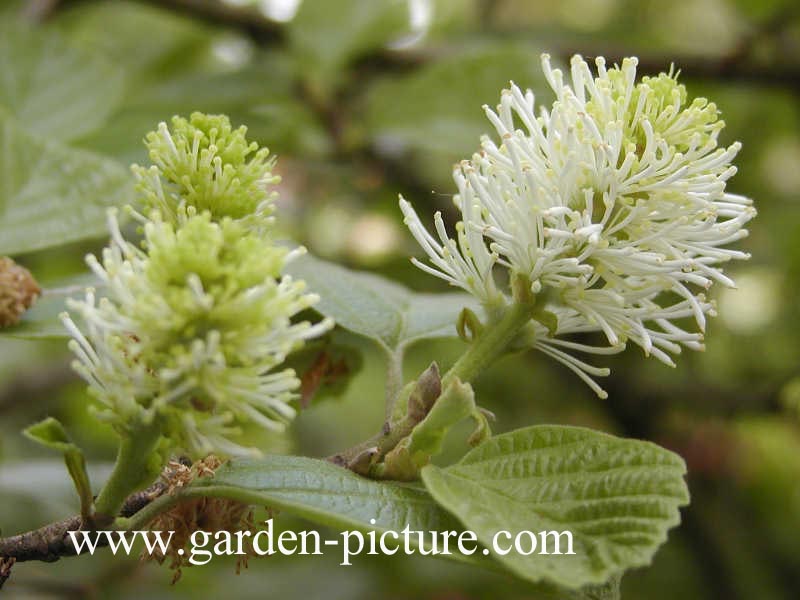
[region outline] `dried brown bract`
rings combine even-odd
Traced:
[[[16,324],[27,309],[31,307],[35,300],[41,293],[41,289],[29,271],[16,263],[9,257],[0,257],[0,328]]]
[[[191,554],[188,550],[193,532],[200,530],[213,534],[222,531],[233,533],[241,531],[254,531],[255,527],[252,506],[237,501],[221,498],[190,498],[181,502],[168,511],[161,514],[148,524],[150,531],[170,531],[174,532],[166,555],[157,550],[153,555],[142,552],[141,560],[155,560],[160,564],[169,559],[169,567],[174,571],[173,584],[180,579],[183,567],[190,566],[189,559]],[[172,460],[161,476],[166,488],[165,494],[172,494],[198,478],[213,477],[215,472],[223,463],[218,457],[211,455],[189,466]],[[238,558],[236,573],[239,573],[242,567],[246,568],[249,556],[254,554],[250,540],[253,536],[245,536],[245,555]]]

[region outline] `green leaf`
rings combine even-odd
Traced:
[[[473,446],[491,435],[486,417],[476,406],[472,387],[456,379],[433,398],[433,406],[428,408],[429,402],[419,402],[415,408],[415,394],[409,400],[408,416],[425,415],[423,419],[414,426],[410,433],[399,442],[370,473],[381,478],[405,481],[418,480],[420,469],[430,462],[431,457],[439,453],[445,436],[457,423],[470,416],[476,421],[476,426],[468,441]],[[439,392],[438,385],[434,395]],[[438,381],[438,369],[435,373]],[[419,378],[417,385],[423,380]]]
[[[133,179],[127,170],[117,163],[86,151],[72,149],[53,141],[40,139],[26,132],[7,115],[0,111],[0,239],[0,255],[14,255],[103,235],[106,231],[106,210],[109,206],[122,204],[130,199],[133,191]]]
[[[368,532],[401,531],[407,527],[412,531],[462,531],[460,524],[446,511],[434,501],[426,490],[415,486],[367,479],[328,462],[312,458],[274,455],[261,459],[235,459],[218,469],[213,478],[196,479],[182,494],[191,497],[224,497],[247,503],[265,505],[336,529]],[[588,587],[574,592],[547,583],[533,586],[531,591],[559,600],[613,600],[618,597],[606,593],[610,589],[619,585],[617,580],[607,585]],[[479,549],[473,556],[467,556],[456,553],[440,556],[493,569],[503,568]],[[412,547],[417,547],[416,536],[411,535]],[[450,551],[455,551],[451,540]],[[427,549],[430,539],[426,538]]]
[[[320,83],[325,87],[336,80],[339,71],[354,59],[410,32],[408,7],[406,0],[382,0],[378,2],[364,2],[360,0],[327,0],[323,2],[303,2],[294,18],[287,26],[291,47],[307,77],[315,83]]]
[[[45,288],[41,296],[37,299],[32,308],[25,312],[19,323],[14,326],[0,329],[0,335],[23,339],[58,339],[70,337],[59,318],[59,314],[66,310],[66,298],[83,298],[86,287],[99,288],[102,283],[97,277],[89,273],[85,273],[59,282],[58,286]]]
[[[451,428],[463,419],[470,416],[474,418],[477,424],[475,434],[481,436],[481,440],[490,435],[489,428],[486,418],[480,411],[475,403],[474,393],[469,383],[464,383],[457,379],[448,385],[437,400],[424,420],[416,426],[409,437],[409,451],[412,455],[433,456],[440,452],[444,437]]]
[[[72,46],[54,32],[28,28],[24,24],[9,22],[0,26],[0,106],[11,115],[29,132],[43,136],[47,139],[65,141],[74,139],[98,128],[103,124],[123,94],[123,78],[119,70],[102,58]]]
[[[424,489],[367,479],[326,461],[302,457],[270,456],[264,459],[242,459],[231,461],[219,469],[212,478],[198,480],[190,487],[215,496],[224,495],[250,503],[264,505],[286,511],[320,524],[342,529],[372,530],[383,531],[389,530],[400,531],[408,525],[412,530],[428,531],[459,530],[458,522],[438,505]]]
[[[68,470],[79,496],[81,504],[81,514],[85,521],[90,515],[93,502],[93,496],[85,459],[84,455],[81,449],[73,443],[63,426],[58,420],[51,417],[29,427],[23,432],[26,437],[44,446],[62,453]]]
[[[460,311],[466,306],[479,310],[476,302],[469,295],[460,293],[429,294],[417,293],[375,274],[353,271],[306,254],[289,264],[287,272],[296,278],[304,279],[310,290],[320,295],[321,299],[314,307],[319,312],[336,320],[337,324],[351,331],[374,340],[390,353],[403,348],[415,341],[426,338],[457,337],[455,326]]]
[[[124,162],[147,162],[146,151],[140,140],[159,123],[176,114],[188,116],[193,111],[227,114],[235,125],[244,124],[248,127],[248,137],[259,140],[279,155],[299,152],[304,155],[321,155],[329,149],[330,142],[319,121],[306,104],[297,101],[292,71],[288,60],[277,52],[259,52],[253,59],[253,64],[235,70],[217,73],[191,70],[132,91],[107,127],[77,142],[83,147],[113,156]]]
[[[535,582],[545,581],[571,588],[602,583],[628,569],[649,564],[656,550],[666,539],[668,530],[680,522],[679,507],[688,504],[688,491],[684,481],[685,465],[680,457],[652,443],[618,438],[583,428],[562,426],[534,426],[494,437],[470,452],[457,464],[444,468],[429,465],[422,470],[423,481],[434,498],[457,517],[489,548],[497,532],[508,531],[514,536],[521,531],[537,532],[538,550],[529,557],[515,551],[495,557],[521,577]],[[538,533],[543,531],[572,532],[574,555],[567,555],[566,537],[561,537],[561,554],[554,554],[554,537],[548,537],[550,555],[540,554],[542,539]],[[502,535],[499,541],[508,546],[508,540]],[[530,544],[529,536],[523,536],[524,544]]]
[[[194,111],[227,114],[235,125],[247,124],[249,137],[261,142],[277,154],[321,155],[330,149],[330,141],[319,120],[306,103],[297,102],[295,61],[282,47],[258,48],[246,35],[183,16],[176,11],[131,2],[79,3],[58,12],[54,20],[70,41],[92,53],[108,57],[124,72],[128,87],[124,99],[105,126],[75,141],[80,147],[112,156],[124,163],[148,161],[141,139],[159,123],[175,114],[187,115]]]
[[[546,88],[541,72],[538,52],[532,46],[521,44],[485,44],[465,47],[404,76],[387,77],[374,85],[367,93],[365,114],[354,126],[366,128],[367,137],[378,152],[387,158],[402,161],[404,168],[417,173],[431,183],[451,187],[452,164],[469,156],[478,149],[480,135],[494,132],[481,107],[483,103],[494,106],[499,102],[501,90],[513,79],[521,87],[533,87],[535,91]]]
[[[73,3],[56,11],[52,19],[55,26],[61,29],[69,41],[94,55],[106,57],[126,73],[126,79],[134,81],[136,87],[149,81],[159,81],[198,66],[208,67],[213,57],[213,45],[218,28],[208,26],[205,22],[166,8],[149,5],[140,2],[116,1],[110,2]]]
[[[58,421],[51,417],[29,427],[23,432],[25,436],[32,440],[49,448],[64,453],[76,451],[81,452],[72,442],[62,424]]]
[[[578,589],[568,589],[560,586],[556,586],[549,584],[537,584],[534,586],[537,590],[541,590],[537,600],[621,600],[620,590],[621,576],[614,576],[607,582],[602,584],[585,586]]]

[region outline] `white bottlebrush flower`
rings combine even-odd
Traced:
[[[269,429],[280,429],[296,414],[290,404],[300,383],[292,370],[279,367],[289,353],[330,327],[331,321],[291,323],[291,318],[317,301],[316,295],[304,293],[305,283],[281,275],[282,266],[295,254],[249,234],[243,225],[229,218],[215,223],[208,212],[186,218],[179,227],[157,219],[144,225],[144,251],[123,238],[113,212],[108,219],[112,240],[99,261],[91,255],[87,263],[104,284],[104,297],[97,299],[93,290],[88,290],[84,300],[69,302],[69,308],[81,317],[81,330],[66,313],[61,317],[73,338],[69,345],[77,357],[76,367],[103,408],[99,415],[122,430],[135,419],[160,420],[167,440],[199,457],[214,451],[233,455],[250,451],[228,440],[238,432],[238,425],[251,421]]]
[[[436,238],[427,231],[407,201],[399,201],[409,228],[428,255],[431,265],[414,260],[419,267],[473,294],[489,306],[503,306],[509,299],[493,278],[497,268],[530,279],[532,293],[543,294],[559,323],[554,335],[535,321],[533,345],[577,372],[601,397],[605,392],[591,379],[608,373],[569,355],[567,350],[606,353],[622,350],[629,339],[669,366],[682,346],[701,350],[706,318],[715,309],[703,294],[714,282],[734,286],[721,267],[728,260],[749,258],[746,253],[726,246],[748,235],[744,226],[756,213],[749,199],[726,192],[726,182],[737,172],[732,162],[741,144],[719,147],[717,138],[724,124],[715,105],[699,97],[688,104],[686,91],[672,71],[636,82],[636,58],[629,58],[609,69],[602,58],[596,59],[596,75],[579,55],[571,60],[571,85],[544,54],[541,65],[556,98],[551,108],[535,112],[534,95],[511,84],[495,110],[484,108],[500,139],[482,138],[480,152],[455,167],[454,178],[459,190],[453,201],[462,214],[455,239],[450,237],[439,214],[435,215]],[[594,348],[561,339],[567,334],[600,330],[608,340],[608,348]],[[693,317],[698,331],[689,331],[674,321]]]

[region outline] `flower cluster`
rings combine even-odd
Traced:
[[[157,166],[145,172],[145,190],[171,190],[166,195],[142,195],[148,218],[140,217],[144,237],[140,247],[123,238],[113,209],[108,216],[111,241],[99,259],[90,255],[86,261],[101,281],[103,298],[90,289],[83,300],[69,302],[69,308],[82,317],[83,331],[65,314],[62,319],[74,339],[69,344],[78,359],[74,364],[102,406],[99,415],[122,430],[137,419],[158,420],[171,443],[200,457],[214,451],[233,455],[249,451],[228,439],[238,432],[238,423],[253,422],[269,429],[281,429],[295,414],[289,403],[300,383],[291,369],[276,369],[292,351],[330,327],[330,321],[292,323],[292,317],[313,304],[318,297],[304,292],[305,284],[280,273],[296,252],[271,244],[262,234],[266,224],[256,225],[268,198],[262,187],[271,178],[260,150],[249,164],[244,159],[255,148],[246,142],[243,128],[232,133],[227,118],[193,114],[190,122],[175,118],[172,133],[163,125],[148,137],[151,154]],[[171,186],[154,187],[162,176]],[[186,140],[195,140],[189,152]]]
[[[280,178],[270,172],[275,162],[269,156],[269,150],[246,140],[246,127],[242,126],[234,130],[227,117],[220,115],[208,115],[196,112],[187,119],[177,116],[173,117],[171,131],[163,121],[156,131],[151,132],[144,138],[152,164],[148,169],[134,164],[133,171],[139,181],[139,189],[144,216],[156,209],[167,220],[176,223],[197,212],[208,211],[216,221],[229,216],[257,233],[265,233],[271,223],[275,193],[268,190],[269,185],[279,182]]]
[[[596,58],[596,76],[580,55],[571,59],[571,86],[545,55],[541,58],[545,76],[556,97],[551,109],[541,108],[536,115],[533,93],[512,85],[503,92],[496,111],[483,107],[501,140],[499,144],[484,135],[479,153],[455,167],[454,178],[459,190],[454,200],[461,214],[454,239],[449,236],[440,213],[435,216],[436,237],[429,233],[407,201],[399,201],[408,226],[429,257],[431,265],[414,260],[418,267],[470,292],[489,307],[504,306],[510,298],[494,277],[500,268],[530,281],[532,292],[546,298],[547,310],[558,318],[555,331],[533,320],[533,346],[572,369],[601,397],[606,395],[592,377],[607,375],[609,370],[592,366],[566,352],[570,350],[605,354],[621,351],[629,340],[669,366],[682,347],[701,350],[707,315],[713,314],[714,306],[703,294],[714,282],[734,286],[720,266],[728,260],[749,258],[744,252],[724,247],[748,235],[743,226],[756,214],[749,199],[726,192],[726,183],[737,171],[731,163],[741,146],[718,147],[718,136],[724,124],[715,105],[700,97],[688,103],[686,90],[673,71],[636,81],[636,58],[625,59],[619,67],[607,68],[603,58]],[[609,346],[595,347],[562,339],[569,334],[601,330]],[[691,331],[677,321],[689,317],[696,321],[697,331]]]

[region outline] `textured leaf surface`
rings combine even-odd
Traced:
[[[366,479],[326,461],[302,457],[270,456],[264,459],[232,461],[218,470],[212,479],[200,479],[194,487],[211,487],[230,486],[247,495],[251,502],[259,502],[332,527],[400,531],[408,524],[412,529],[426,531],[459,529],[457,521],[437,505],[426,490]]]
[[[106,228],[106,210],[109,206],[121,204],[130,199],[133,189],[133,179],[126,169],[117,163],[89,152],[69,148],[54,141],[44,141],[26,132],[9,117],[0,112],[0,232],[0,254],[13,255],[104,235]]]
[[[232,461],[220,468],[212,478],[198,480],[189,488],[189,492],[214,497],[227,497],[280,509],[317,523],[339,529],[367,531],[402,531],[407,525],[411,531],[461,531],[461,524],[433,500],[425,489],[384,481],[380,482],[362,477],[326,461],[310,458],[277,455],[255,460],[241,459]],[[607,584],[571,590],[545,583],[532,586],[531,591],[544,597],[565,600],[613,600],[617,598],[618,578]],[[451,554],[444,557],[495,569],[501,566],[479,548],[473,556]],[[450,544],[451,553],[458,547]],[[416,538],[412,536],[412,548]]]
[[[423,480],[434,498],[454,514],[488,546],[499,531],[509,531],[513,537],[520,531],[569,531],[573,533],[575,555],[566,555],[566,539],[561,536],[561,555],[554,554],[554,536],[548,538],[550,555],[535,553],[529,556],[513,551],[496,557],[518,575],[532,581],[546,581],[572,588],[590,584],[599,584],[627,569],[648,564],[656,550],[666,539],[668,529],[680,522],[679,507],[688,503],[688,491],[684,481],[685,465],[680,457],[652,443],[622,439],[583,428],[559,426],[534,426],[495,437],[468,453],[459,463],[446,468],[427,466],[422,471]],[[525,550],[529,549],[530,539],[524,536]],[[501,536],[500,541],[508,545],[508,540]]]

